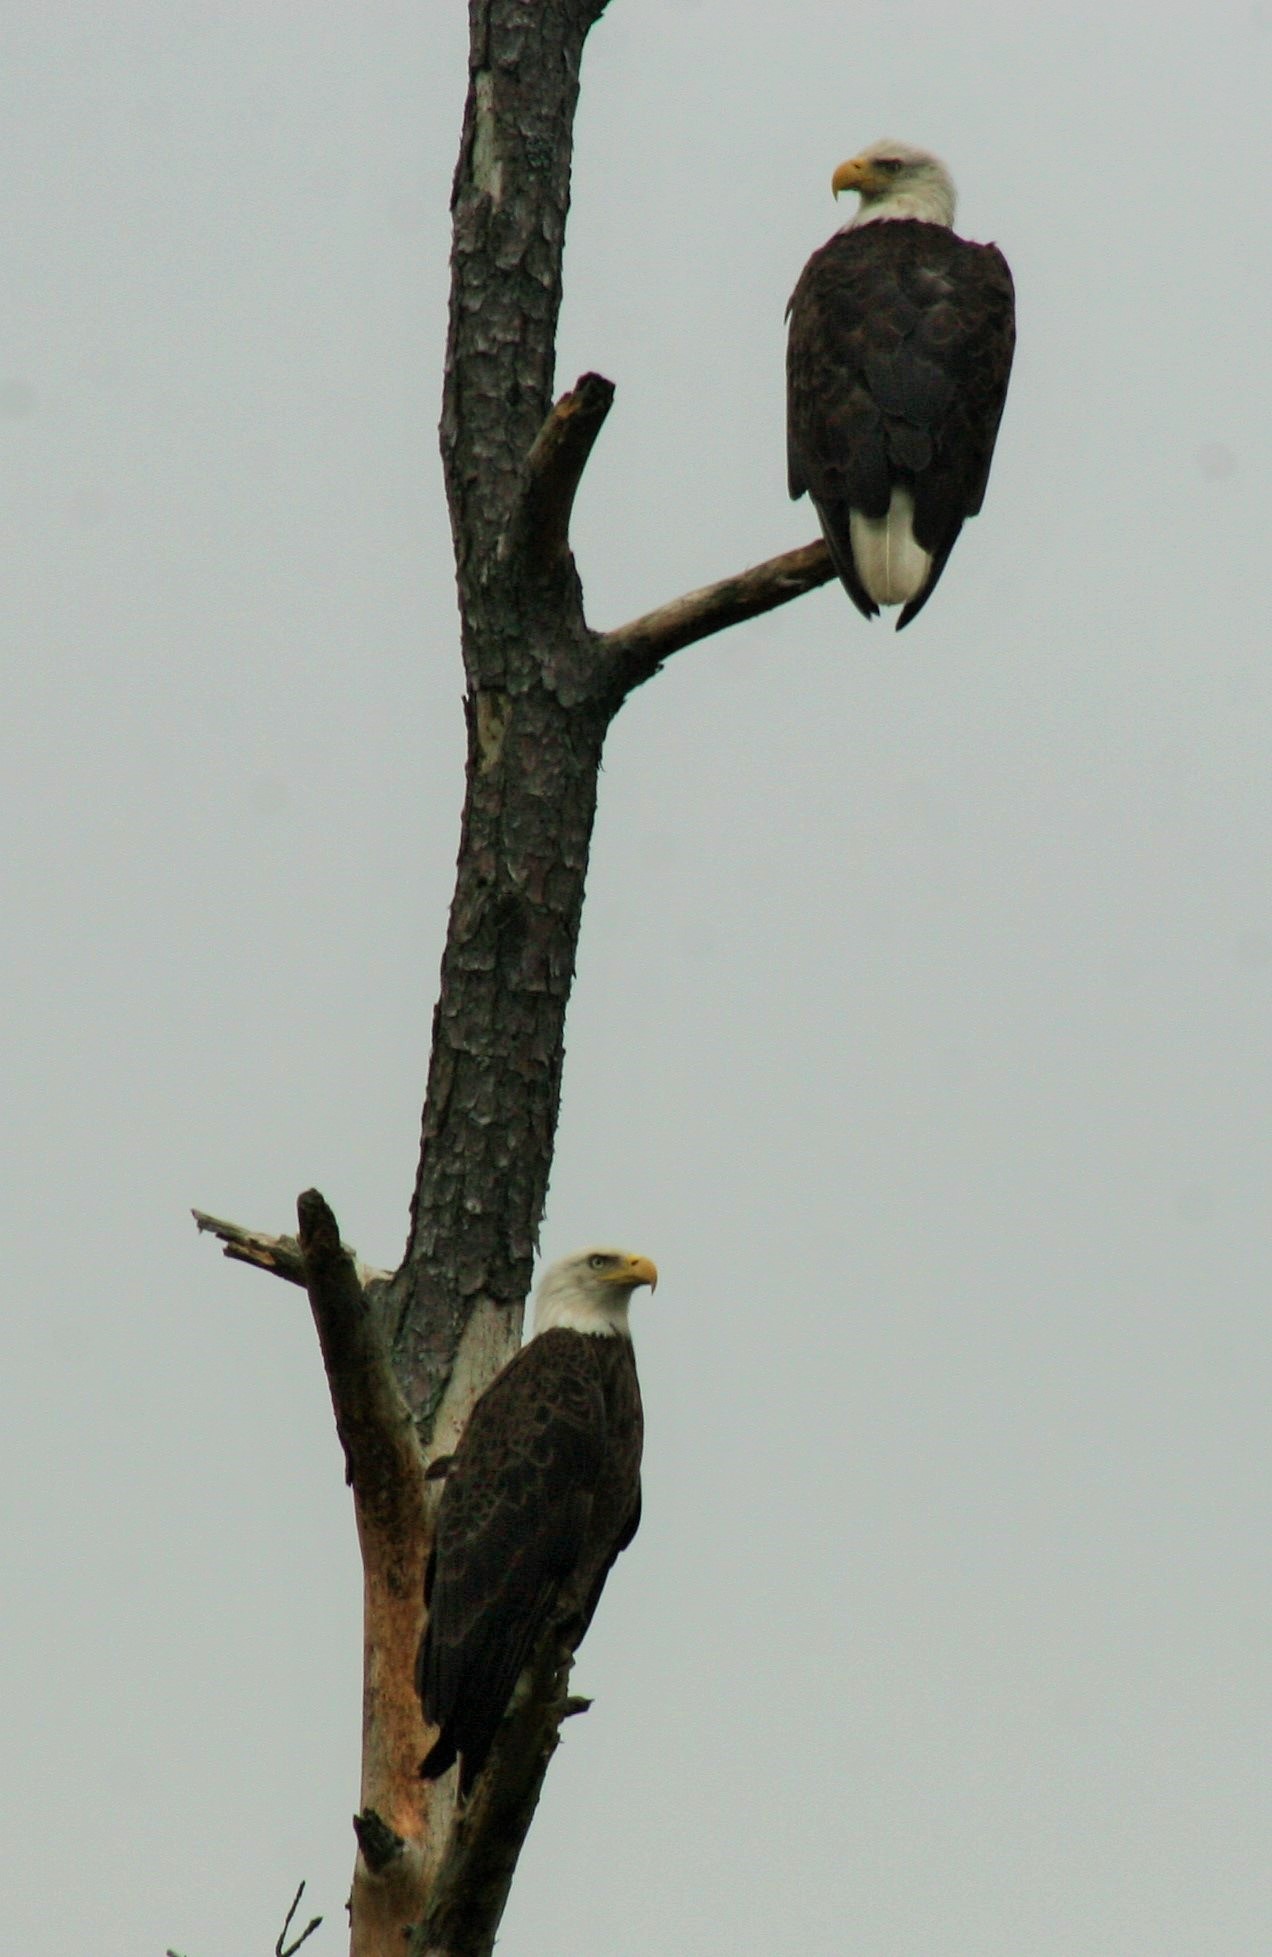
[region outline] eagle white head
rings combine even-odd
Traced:
[[[550,1266],[537,1287],[532,1337],[551,1329],[567,1329],[591,1335],[630,1337],[628,1313],[632,1292],[640,1286],[656,1287],[658,1276],[655,1264],[646,1257],[615,1249],[595,1247],[575,1252]]]
[[[837,168],[832,178],[832,190],[837,198],[845,190],[856,191],[862,200],[859,210],[841,229],[851,229],[882,220],[908,218],[952,228],[955,211],[955,188],[946,166],[933,154],[892,139],[880,139]]]

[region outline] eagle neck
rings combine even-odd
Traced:
[[[631,1339],[629,1317],[630,1293],[600,1303],[589,1298],[584,1300],[568,1295],[542,1298],[537,1302],[532,1338],[552,1329],[568,1330],[586,1336]]]
[[[930,185],[904,191],[863,204],[856,214],[842,227],[841,231],[855,230],[874,223],[893,220],[916,220],[949,229],[953,227],[954,213],[953,199],[945,194],[940,185]]]

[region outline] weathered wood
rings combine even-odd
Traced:
[[[559,1102],[565,1015],[573,978],[605,720],[599,713],[564,707],[541,681],[517,695],[501,695],[497,710],[482,696],[469,709],[469,780],[456,888],[437,1004],[410,1248],[396,1285],[394,1343],[400,1376],[412,1408],[427,1421],[437,1407],[471,1309],[484,1298],[508,1314],[504,1359],[516,1349],[546,1189]]]
[[[539,575],[552,575],[569,557],[569,522],[581,476],[614,398],[613,383],[591,372],[580,377],[573,390],[559,399],[544,423],[526,459],[523,480],[500,549],[504,557],[521,551]]]
[[[468,1316],[481,1302],[508,1315],[501,1357],[515,1351],[545,1196],[559,1101],[565,1011],[573,976],[601,752],[612,704],[601,698],[595,647],[563,529],[579,474],[610,401],[609,383],[589,376],[554,411],[551,394],[580,57],[587,30],[602,10],[599,0],[472,0],[469,91],[454,190],[451,310],[440,437],[456,555],[467,694],[468,766],[456,888],[443,960],[407,1254],[393,1289],[395,1357],[408,1402],[425,1423],[440,1402]]]
[[[588,375],[554,409],[552,387],[575,107],[583,41],[604,0],[471,0],[470,84],[453,198],[452,296],[440,440],[455,547],[466,682],[467,772],[457,877],[441,971],[407,1253],[385,1299],[397,1379],[434,1459],[453,1449],[475,1398],[517,1347],[547,1186],[559,1103],[566,1009],[572,984],[603,741],[613,703],[604,699],[567,531],[578,481],[613,394],[608,382]],[[364,1792],[363,1803],[407,1842],[380,1879],[389,1883],[418,1848],[427,1902],[407,1913],[402,1889],[397,1938],[413,1921],[466,1957],[488,1954],[555,1737],[555,1672],[511,1722],[467,1811],[456,1823],[452,1778],[417,1785],[418,1830]],[[376,1923],[354,1921],[354,1957],[387,1954],[391,1906]],[[430,1505],[440,1499],[441,1479],[426,1486]]]
[[[232,1260],[245,1262],[303,1287],[305,1280],[303,1262],[295,1236],[277,1236],[251,1230],[196,1209],[191,1212],[198,1230],[216,1236],[223,1243],[223,1255]]]
[[[364,1575],[364,1676],[360,1846],[350,1900],[352,1947],[359,1957],[401,1957],[403,1930],[422,1908],[445,1810],[426,1799],[417,1771],[426,1732],[413,1687],[413,1662],[421,1626],[423,1577],[436,1503],[413,1422],[390,1364],[387,1343],[329,1207],[312,1189],[298,1198],[299,1246],[354,1502]],[[398,1854],[383,1853],[390,1835],[401,1844]],[[375,1834],[367,1817],[374,1815],[381,1831]]]
[[[360,1527],[394,1546],[406,1532],[417,1530],[426,1490],[426,1467],[413,1423],[390,1363],[386,1343],[349,1251],[341,1241],[333,1212],[316,1189],[298,1198],[299,1249],[333,1403],[338,1435],[345,1453],[349,1484],[353,1487]]]
[[[836,574],[826,544],[820,539],[811,544],[783,554],[724,580],[692,591],[599,638],[598,656],[619,698],[655,675],[668,656],[692,643],[774,609],[832,580]]]
[[[242,1261],[303,1288],[306,1282],[304,1264],[297,1238],[292,1235],[274,1235],[247,1228],[194,1208],[191,1213],[199,1232],[213,1235],[223,1242],[223,1256],[235,1261]],[[365,1287],[387,1282],[392,1274],[363,1265],[351,1250],[360,1283]]]
[[[453,230],[450,317],[440,435],[457,564],[470,684],[477,687],[499,684],[499,647],[509,643],[502,596],[483,589],[532,447],[548,416],[553,396],[556,330],[562,292],[562,256],[569,203],[574,121],[583,44],[605,0],[470,0],[469,92],[452,195]]]

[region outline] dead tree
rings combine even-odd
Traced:
[[[364,1568],[364,1730],[355,1869],[350,1904],[353,1957],[445,1957],[480,1957],[489,1951],[563,1716],[568,1665],[554,1648],[539,1654],[535,1691],[506,1722],[473,1800],[457,1816],[449,1777],[433,1786],[417,1774],[427,1739],[411,1679],[422,1619],[422,1579],[440,1484],[428,1467],[452,1450],[474,1399],[518,1346],[553,1152],[564,1042],[603,741],[625,698],[679,648],[798,596],[834,575],[820,541],[678,599],[613,632],[590,629],[567,533],[581,473],[611,405],[613,385],[590,373],[553,405],[554,355],[581,50],[605,0],[472,0],[469,91],[453,194],[452,281],[441,440],[457,567],[466,683],[467,779],[457,877],[442,967],[407,1248],[396,1273],[369,1273],[356,1266],[321,1195],[300,1197],[298,1237],[270,1237],[199,1215],[233,1255],[307,1287],[352,1490]]]

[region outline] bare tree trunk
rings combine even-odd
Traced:
[[[353,1493],[364,1569],[363,1770],[350,1915],[352,1956],[470,1957],[489,1954],[562,1717],[583,1707],[567,1698],[568,1661],[553,1648],[538,1657],[535,1689],[506,1722],[468,1807],[457,1816],[450,1778],[426,1784],[417,1771],[428,1740],[413,1686],[413,1662],[423,1623],[422,1583],[440,1486],[428,1466],[451,1451],[476,1398],[517,1347],[552,1158],[571,988],[605,731],[626,696],[677,649],[810,590],[834,575],[824,545],[811,545],[677,600],[606,636],[589,630],[567,534],[574,493],[614,391],[594,374],[551,405],[573,127],[583,43],[605,0],[470,0],[470,85],[453,196],[452,296],[441,439],[456,556],[466,679],[467,780],[456,881],[436,1012],[407,1253],[394,1276],[359,1271],[324,1200],[313,1190],[300,1198],[298,1238],[268,1236],[195,1213],[234,1256],[308,1287]]]

